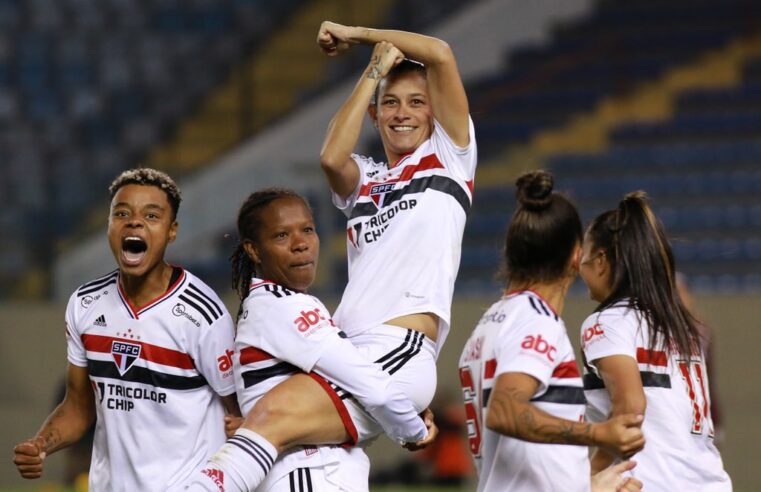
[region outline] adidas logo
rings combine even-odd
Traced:
[[[214,483],[218,488],[220,492],[225,492],[224,481],[224,473],[221,469],[217,469],[205,468],[201,473],[209,477]]]
[[[106,320],[104,315],[102,314],[92,323],[95,325],[105,327],[107,326]]]

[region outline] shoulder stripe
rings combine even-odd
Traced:
[[[266,291],[272,294],[276,297],[281,298],[285,296],[291,296],[294,292],[278,284],[270,283],[263,285]]]
[[[180,294],[178,298],[192,307],[202,315],[206,320],[210,326],[213,322],[211,318],[208,313],[192,300],[182,294]]]
[[[537,313],[541,315],[543,314],[542,312],[537,306],[533,298],[534,297],[528,296],[528,299],[532,307]]]
[[[202,297],[212,305],[219,316],[222,316],[224,312],[214,300],[210,296],[205,293],[199,288],[193,284],[189,282],[189,288]]]
[[[117,283],[116,277],[111,278],[111,279],[90,287],[85,290],[79,290],[76,297],[81,297],[88,294],[98,291],[109,285]]]
[[[103,283],[110,279],[115,278],[118,274],[118,269],[116,269],[111,272],[98,278],[91,281],[80,286],[79,289],[85,289],[95,285]]]
[[[184,293],[196,300],[205,307],[207,311],[211,316],[215,320],[219,319],[220,315],[216,311],[208,302],[205,298],[188,289]]]

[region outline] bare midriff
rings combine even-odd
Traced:
[[[430,339],[435,342],[437,340],[438,330],[438,324],[439,318],[435,315],[431,313],[417,313],[398,317],[387,321],[384,323],[421,332]]]

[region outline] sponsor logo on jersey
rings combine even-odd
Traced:
[[[172,314],[178,317],[185,317],[199,328],[201,326],[200,321],[197,320],[191,313],[187,311],[185,305],[181,303],[177,303],[172,309]]]
[[[97,326],[106,327],[107,325],[105,317],[102,313],[93,323],[93,324]]]
[[[111,352],[120,375],[124,375],[139,357],[141,352],[141,345],[122,341],[116,340],[112,341]]]
[[[590,342],[597,337],[604,335],[604,329],[600,323],[597,323],[592,326],[585,329],[583,333],[582,341],[582,345],[585,346]]]
[[[555,355],[557,351],[556,347],[551,345],[539,334],[538,336],[529,335],[525,337],[521,344],[521,348],[525,350],[532,350],[546,357],[551,362],[555,362]]]
[[[318,325],[322,321],[327,320],[321,313],[319,308],[315,308],[314,310],[308,310],[310,311],[303,310],[300,312],[301,316],[295,319],[293,322],[296,326],[299,332],[305,332],[312,327]]]
[[[219,371],[227,376],[231,373],[233,366],[233,359],[234,351],[227,349],[224,354],[217,358],[218,366]]]
[[[224,472],[219,469],[214,469],[206,468],[200,473],[202,473],[212,479],[212,480],[219,490],[219,492],[225,492],[224,483]]]
[[[87,295],[80,300],[80,303],[83,308],[87,308],[91,305],[94,300],[95,299],[91,296]]]
[[[506,319],[506,315],[501,311],[495,312],[488,312],[484,314],[478,322],[479,326],[481,324],[490,322],[495,323],[502,323]]]
[[[305,446],[304,448],[304,452],[306,456],[310,456],[316,454],[318,451],[316,447],[314,446]]]

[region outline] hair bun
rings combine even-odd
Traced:
[[[531,210],[542,210],[548,207],[551,202],[551,194],[553,190],[554,179],[551,174],[542,170],[525,173],[516,180],[516,193],[519,203],[524,207]]]

